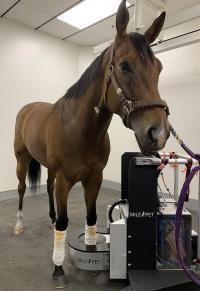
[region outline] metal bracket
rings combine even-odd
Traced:
[[[137,157],[136,160],[136,164],[137,166],[152,165],[158,165],[158,167],[160,163],[160,159],[153,157]]]
[[[137,31],[141,30],[144,26],[142,22],[142,9],[143,1],[141,0],[135,0],[135,8],[134,23],[134,30]]]

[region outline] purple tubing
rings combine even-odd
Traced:
[[[182,141],[182,144],[181,145],[184,150],[193,158],[199,161],[200,163],[200,155],[196,154],[194,154]]]
[[[185,264],[181,253],[179,241],[180,233],[181,220],[183,208],[189,185],[195,174],[200,170],[200,166],[198,166],[193,169],[192,170],[187,177],[182,187],[180,195],[178,202],[176,214],[176,227],[175,234],[177,251],[181,265],[185,272],[191,280],[199,286],[200,286],[200,277],[199,277],[190,271],[188,266]]]
[[[176,246],[179,259],[182,267],[185,272],[191,280],[199,286],[200,286],[200,278],[196,274],[189,270],[189,268],[184,262],[181,252],[179,243],[180,239],[180,230],[182,214],[184,204],[187,194],[188,189],[191,182],[191,181],[196,173],[200,170],[200,155],[198,154],[194,154],[183,142],[179,137],[175,130],[174,129],[170,123],[170,130],[181,146],[191,157],[199,161],[199,166],[197,166],[191,170],[191,171],[187,177],[182,187],[177,206],[176,217],[176,228],[175,232]],[[200,258],[196,258],[199,259],[200,259]]]

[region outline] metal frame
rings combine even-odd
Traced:
[[[157,42],[151,46],[155,54],[157,54],[163,52],[164,52],[182,47],[192,44],[200,42],[200,29],[197,29],[197,30],[186,33],[172,38]]]
[[[188,45],[195,43],[200,42],[200,29],[195,30],[191,31],[166,40],[160,40],[152,45],[152,48],[155,54],[171,50]],[[200,9],[200,4],[190,8],[183,11],[179,11],[179,12],[172,15],[168,15],[165,23],[164,30],[175,26],[181,24],[186,23],[194,19],[199,17]],[[150,11],[149,15],[152,15],[161,11],[165,9],[165,5],[162,1],[158,2],[158,6],[152,2],[148,0],[144,1],[140,0],[135,0],[134,27],[136,31],[143,28],[142,17],[143,3],[148,7]],[[94,47],[93,52],[94,55],[100,53],[109,45],[114,41],[112,40],[104,43],[98,46]]]
[[[160,41],[152,45],[151,46],[155,54],[161,53],[167,51],[182,47],[192,44],[200,42],[200,29],[197,29],[197,30],[186,33],[169,39],[163,40]],[[113,42],[113,40],[111,40],[93,48],[93,54],[95,55],[99,54]]]
[[[168,164],[172,164],[171,165],[175,164],[178,166],[174,168],[174,195],[176,202],[178,199],[179,193],[178,189],[179,181],[178,182],[179,176],[179,165],[184,165],[189,161],[187,160],[192,160],[193,162],[193,164],[198,165],[198,161],[194,159],[187,155],[176,153],[175,154],[175,158],[171,159],[168,160]],[[159,153],[161,157],[169,158],[171,154],[169,153]],[[199,200],[200,202],[200,174],[199,176],[199,187],[198,185]],[[199,206],[199,214],[200,212],[200,204]]]
[[[138,31],[145,26],[143,24],[142,21],[142,13],[143,1],[139,0],[135,0],[135,6],[134,21],[134,30],[136,31]]]
[[[175,159],[170,159],[168,160],[168,164],[173,164],[182,165],[186,164],[189,159],[193,161],[193,164],[198,165],[199,163],[196,159],[192,159],[189,155],[179,154],[181,153],[175,153]],[[198,191],[198,243],[197,254],[197,258],[200,258],[200,172],[199,172]],[[178,187],[179,183],[178,184],[179,176],[179,167],[175,167],[174,172],[174,197],[177,202],[179,195]],[[159,153],[161,157],[169,158],[171,154],[169,153]]]

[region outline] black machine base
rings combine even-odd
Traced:
[[[190,281],[188,277],[185,275],[184,271],[174,270],[159,270],[161,271],[153,270],[131,270],[129,271],[128,272],[128,276],[130,284],[129,289],[124,289],[124,291],[156,291],[160,290],[167,291],[200,291],[200,287],[199,287]]]

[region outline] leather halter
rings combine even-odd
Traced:
[[[131,101],[127,98],[126,98],[121,89],[117,81],[114,70],[115,70],[114,59],[114,47],[112,44],[111,48],[111,52],[109,64],[109,70],[106,87],[104,97],[104,102],[108,110],[110,111],[109,107],[107,103],[107,92],[110,84],[111,82],[116,93],[119,98],[121,105],[121,112],[120,117],[121,115],[122,120],[126,127],[130,127],[130,120],[131,114],[139,110],[145,110],[150,108],[157,107],[163,108],[166,112],[167,116],[169,115],[169,109],[167,104],[164,100],[160,99],[142,100],[138,100],[136,101],[133,97]]]

